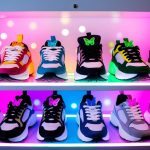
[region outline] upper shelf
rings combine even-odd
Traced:
[[[149,78],[145,79],[141,81],[132,81],[124,82],[112,77],[113,76],[109,77],[108,81],[103,81],[98,79],[96,80],[90,80],[78,81],[74,81],[74,78],[72,74],[68,75],[68,80],[64,81],[65,80],[60,80],[57,78],[53,77],[39,80],[35,80],[34,77],[30,77],[28,80],[24,81],[11,80],[8,78],[3,80],[2,78],[0,81],[0,90],[150,90],[150,82]]]
[[[143,11],[145,12],[150,11],[150,0],[107,0],[94,0],[90,1],[84,0],[44,0],[24,0],[26,1],[18,0],[1,0],[0,7],[0,11]]]

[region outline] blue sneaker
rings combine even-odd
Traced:
[[[79,113],[77,117],[77,121],[79,125],[78,133],[78,137],[83,141],[85,142],[89,142],[93,140],[99,140],[101,139],[105,141],[109,140],[109,133],[106,126],[104,121],[103,118],[101,108],[102,110],[102,105],[100,101],[98,101],[96,102],[95,98],[91,95],[84,95],[84,96],[80,105],[80,108]]]
[[[40,52],[41,58],[42,59],[41,63],[38,68],[37,72],[36,79],[42,78],[45,74],[49,73],[53,73],[58,77],[63,79],[67,79],[67,76],[65,64],[65,50],[63,46],[62,47],[61,42],[56,40],[55,36],[51,36],[51,40],[47,40],[44,46],[42,46],[42,48]]]

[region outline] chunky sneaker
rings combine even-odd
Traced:
[[[3,115],[1,111],[0,113],[0,123],[1,123],[3,119]]]
[[[30,97],[27,95],[23,95],[21,96],[17,96],[15,101],[9,103],[8,108],[8,110],[5,117],[0,125],[0,138],[2,138],[4,140],[8,140],[12,142],[19,142],[25,139],[28,135],[28,131],[29,127],[33,126],[36,122],[36,115],[34,111],[32,106]]]
[[[54,35],[53,37],[52,35],[51,40],[46,41],[45,45],[43,46],[40,52],[41,58],[42,59],[41,63],[38,68],[37,73],[36,79],[42,78],[45,74],[49,73],[53,73],[58,77],[63,79],[67,79],[67,76],[65,64],[65,50],[63,46],[61,45],[60,41],[57,41]]]
[[[144,117],[147,123],[150,125],[150,104],[148,110],[144,113]]]
[[[150,129],[148,125],[144,119],[144,118],[141,112],[139,104],[137,103],[135,99],[131,99],[133,98],[129,95],[129,96],[122,94],[121,94],[117,97],[117,101],[113,111],[111,115],[111,123],[116,127],[118,127],[120,136],[124,139],[130,141],[138,141],[142,139],[143,137],[150,136]]]
[[[90,77],[97,76],[102,78],[105,79],[107,78],[105,68],[102,57],[102,44],[100,44],[101,38],[99,35],[91,35],[91,33],[87,33],[87,36],[79,37],[78,39],[79,47],[78,45],[77,58],[77,64],[75,76],[75,80],[79,80],[84,79],[88,77]]]
[[[2,60],[0,67],[0,74],[5,74],[10,76],[11,78],[21,80],[25,80],[29,78],[29,75],[32,75],[34,73],[33,62],[32,64],[31,54],[27,46],[23,42],[22,44],[23,36],[24,35],[18,35],[18,41],[14,42],[11,43],[10,46],[6,46],[2,51],[3,51]]]
[[[65,105],[61,96],[62,95],[58,95],[56,96],[52,96],[48,97],[46,101],[44,103],[43,116],[40,125],[37,135],[37,139],[41,141],[46,140],[54,140],[61,141],[66,139],[67,137],[67,131],[65,123]]]
[[[148,74],[149,70],[149,68],[147,64],[143,61],[140,55],[140,51],[138,47],[133,45],[133,41],[130,41],[126,38],[125,38],[123,43],[120,43],[120,41],[116,41],[116,45],[112,52],[112,59],[109,66],[109,73],[115,76],[116,78],[121,79],[130,79],[134,78],[143,74]]]
[[[101,112],[102,106],[102,105],[100,101],[98,101],[96,102],[95,98],[91,95],[85,95],[83,98],[81,103],[80,106],[79,114],[77,116],[77,121],[79,125],[78,134],[78,136],[82,141],[87,142],[94,140],[101,140],[99,139],[105,140],[103,141],[109,140],[109,134],[106,126],[102,116],[102,110]]]

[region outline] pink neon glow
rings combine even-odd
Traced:
[[[138,13],[134,12],[124,12],[120,13],[104,12],[66,12],[68,13],[54,12],[56,13],[48,12],[43,13],[41,12],[23,12],[21,13],[13,12],[9,13],[8,12],[4,13],[0,13],[0,16],[8,16],[0,20],[0,33],[7,33],[8,35],[7,40],[3,41],[3,46],[8,45],[15,40],[18,33],[24,33],[24,41],[30,48],[30,45],[34,40],[37,44],[36,51],[31,49],[32,55],[36,69],[40,62],[40,56],[39,52],[41,47],[50,36],[51,35],[56,35],[57,39],[61,41],[61,42],[65,48],[66,52],[66,61],[67,71],[74,72],[76,65],[76,52],[78,44],[77,42],[77,38],[86,34],[79,31],[79,27],[84,25],[87,32],[91,32],[94,34],[98,34],[102,36],[103,52],[103,57],[106,68],[108,68],[108,64],[111,57],[109,43],[111,42],[115,43],[116,39],[122,39],[123,37],[127,37],[134,41],[134,43],[140,47],[142,56],[146,62],[148,58],[148,51],[150,48],[149,36],[150,16],[149,12],[143,12]],[[11,28],[7,27],[7,22],[10,20],[16,24]],[[69,23],[64,25],[61,21],[62,18],[69,18]],[[70,31],[68,36],[68,31],[65,32],[66,38],[61,33],[64,28]],[[119,19],[119,22],[114,22],[113,18],[114,19]]]

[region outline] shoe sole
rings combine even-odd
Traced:
[[[119,70],[116,65],[112,62],[110,62],[109,67],[109,73],[113,75],[118,79],[123,80],[127,80],[132,79],[138,76],[136,75],[138,74],[131,74],[125,73]]]
[[[144,117],[147,123],[150,124],[150,114],[147,110],[144,114]]]
[[[119,131],[119,133],[120,137],[128,141],[135,142],[141,140],[141,138],[138,138],[133,136],[128,133],[122,128],[120,123],[119,122],[119,121],[115,115],[114,114],[113,112],[111,115],[110,121],[113,126],[118,127]]]
[[[63,133],[61,133],[63,134],[58,137],[54,138],[54,140],[61,141],[65,140],[67,137],[67,129],[65,125],[65,129]],[[41,136],[39,132],[39,131],[38,129],[37,135],[37,139],[40,141],[43,141],[47,138]]]
[[[28,135],[28,132],[29,128],[35,125],[37,121],[36,114],[33,114],[28,121],[25,129],[22,133],[22,134],[18,136],[13,138],[11,138],[7,139],[11,142],[19,142],[24,140],[24,138],[25,140]]]
[[[76,121],[79,126],[78,131],[78,135],[79,139],[80,139],[85,142],[89,142],[95,140],[92,138],[87,137],[81,132],[80,127],[80,123],[79,114],[77,114]],[[108,134],[104,137],[102,137],[103,142],[104,141],[108,141],[109,139],[109,132],[106,133]]]
[[[56,77],[66,80],[68,79],[67,74],[66,72],[62,74],[56,74],[55,73]],[[35,78],[36,80],[41,78],[46,74],[39,74],[37,73]]]
[[[78,80],[82,80],[88,78],[90,75],[91,74],[87,75],[83,75],[76,72],[75,71],[75,75],[74,79],[77,81]],[[107,74],[103,74],[102,76],[101,74],[98,76],[105,80],[107,80],[108,79]]]
[[[34,67],[33,63],[30,63],[28,67],[25,72],[24,72],[20,74],[14,75],[10,75],[8,76],[14,79],[21,80],[27,80],[31,74],[32,75],[34,72]]]

